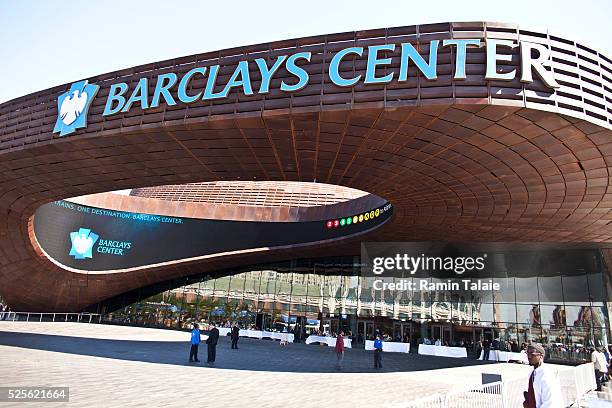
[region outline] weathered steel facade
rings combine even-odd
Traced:
[[[57,96],[70,88],[67,84],[0,104],[0,295],[16,310],[75,311],[102,300],[142,286],[210,270],[295,257],[358,252],[358,240],[303,248],[275,250],[262,254],[176,264],[106,275],[74,274],[56,266],[41,253],[34,240],[31,217],[38,206],[57,199],[126,188],[218,180],[263,180],[316,181],[356,188],[385,198],[395,205],[395,219],[365,238],[375,240],[494,241],[608,243],[612,241],[612,192],[609,187],[612,165],[612,60],[583,45],[551,35],[525,31],[514,25],[481,22],[435,24],[326,35],[236,48],[153,63],[87,79],[101,88],[89,111],[88,127],[62,139],[52,133],[57,114]],[[426,59],[430,40],[453,38],[495,38],[544,43],[552,52],[551,69],[561,88],[548,89],[535,74],[533,83],[485,80],[485,49],[470,49],[467,56],[467,80],[454,80],[454,49],[446,46],[438,51],[438,79],[430,82],[411,66],[407,82],[341,88],[331,83],[324,69],[336,51],[351,46],[411,42]],[[284,52],[311,51],[309,86],[289,94],[272,87],[267,95],[231,93],[226,99],[142,110],[136,105],[128,112],[102,117],[108,84],[120,81],[134,85],[142,77],[154,78],[165,72],[184,73],[197,66],[222,65],[226,67],[246,58],[274,58]],[[364,73],[367,57],[350,56],[341,64],[341,73],[349,78]],[[521,69],[516,48],[511,61],[500,69]],[[233,69],[221,68],[218,83],[226,82]],[[393,58],[390,68],[399,66],[399,51],[387,55]],[[280,69],[272,84],[291,77]],[[206,79],[193,79],[191,86],[202,88]],[[257,83],[258,71],[252,66],[253,85]]]

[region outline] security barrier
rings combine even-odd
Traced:
[[[96,323],[102,323],[102,315],[93,313],[47,313],[25,312],[14,312],[0,312],[0,321],[4,321],[49,322],[73,322]]]

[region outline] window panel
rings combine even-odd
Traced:
[[[516,298],[517,302],[521,302],[538,303],[538,292],[537,277],[516,277],[515,280]]]
[[[495,307],[495,321],[500,322],[513,322],[513,323],[517,321],[516,310],[516,305],[513,303],[496,303],[494,307]]]

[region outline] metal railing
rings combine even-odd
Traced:
[[[476,385],[464,390],[452,391],[445,394],[440,394],[426,397],[401,406],[405,408],[523,408],[523,393],[527,388],[528,379],[526,378],[507,381],[503,381],[482,385]],[[593,363],[589,363],[574,367],[557,367],[557,374],[566,408],[570,407],[583,399],[586,393],[595,389],[596,385]]]
[[[27,312],[16,312],[10,311],[8,312],[0,312],[0,321],[14,321],[37,322],[73,322],[96,323],[102,323],[102,315],[94,313],[49,313]]]

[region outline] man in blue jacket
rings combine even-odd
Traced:
[[[376,339],[374,342],[374,367],[375,369],[382,368],[382,361],[383,343],[381,339],[380,335],[376,335]]]
[[[196,322],[193,329],[191,333],[191,347],[189,359],[189,362],[199,362],[198,355],[197,357],[198,350],[198,346],[201,342],[201,338],[199,328],[199,326]]]

